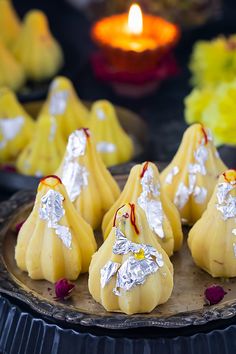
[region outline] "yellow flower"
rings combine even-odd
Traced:
[[[202,123],[211,128],[217,144],[225,144],[236,145],[236,81],[229,84],[223,84],[218,87],[215,93],[214,98],[211,102],[202,113]]]
[[[192,78],[191,80],[192,84],[201,87],[215,87],[223,82],[230,82],[234,80],[236,75],[236,35],[233,35],[227,39],[223,37],[219,37],[211,41],[197,41],[194,47],[190,63],[190,69],[192,73]]]
[[[191,124],[195,122],[199,122],[211,129],[216,145],[227,144],[232,145],[236,145],[236,80],[230,83],[224,83],[213,89],[206,88],[202,89],[194,89],[185,99],[185,119],[188,124]]]
[[[208,105],[212,98],[214,94],[214,90],[208,89],[209,88],[203,89],[198,89],[196,88],[186,97],[184,101],[185,105],[185,119],[188,124],[191,124],[195,122],[202,122],[202,114],[204,110]]]

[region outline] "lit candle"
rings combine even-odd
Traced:
[[[141,8],[137,4],[133,4],[130,8],[128,16],[128,29],[131,34],[139,35],[142,33],[143,29],[143,21]]]
[[[92,36],[94,40],[102,49],[108,61],[115,66],[132,71],[137,70],[137,66],[142,69],[148,66],[154,67],[157,61],[160,57],[174,46],[179,38],[179,30],[177,26],[159,17],[146,14],[143,14],[139,5],[133,4],[130,8],[129,13],[116,15],[101,19],[92,27]],[[127,65],[127,53],[129,57],[129,62]],[[143,55],[143,54],[145,54],[145,60]]]
[[[127,21],[124,25],[124,30],[122,34],[113,39],[112,44],[114,46],[126,50],[132,50],[137,52],[141,52],[145,50],[151,50],[155,49],[158,45],[157,41],[149,35],[146,35],[143,30],[143,17],[141,9],[139,5],[133,4],[130,8],[128,15]]]

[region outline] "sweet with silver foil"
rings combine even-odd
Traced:
[[[208,202],[212,194],[219,175],[224,172],[227,168],[219,157],[213,142],[212,137],[208,129],[199,124],[192,124],[185,132],[178,150],[172,161],[164,170],[161,174],[161,178],[162,188],[175,204],[179,211],[182,220],[186,220],[187,224],[192,225],[199,219],[205,210]]]
[[[20,116],[16,116],[18,117],[10,118],[11,119],[5,118],[1,118],[0,121],[0,132],[2,136],[2,140],[0,142],[0,149],[2,149],[7,145],[8,141],[10,141],[14,139],[20,132],[25,122],[24,117]]]
[[[108,153],[112,153],[116,151],[116,149],[117,149],[115,144],[104,141],[100,141],[102,142],[97,143],[96,147],[98,152]]]
[[[223,220],[227,220],[229,218],[236,218],[236,196],[232,196],[229,192],[236,188],[232,185],[228,183],[222,183],[218,185],[217,192],[217,199],[218,203],[216,205],[217,210],[221,213]]]
[[[208,157],[208,151],[206,147],[202,145],[205,142],[202,140],[201,144],[194,153],[195,164],[188,164],[188,168],[189,176],[188,175],[189,184],[187,187],[183,182],[180,183],[177,191],[175,197],[174,201],[178,209],[182,209],[188,201],[190,196],[192,195],[196,203],[201,204],[205,201],[207,194],[206,188],[196,185],[197,178],[196,176],[197,174],[206,175],[206,170],[205,163]]]
[[[144,210],[148,220],[148,222],[151,228],[155,233],[159,237],[163,239],[165,236],[163,228],[163,210],[161,200],[157,200],[154,198],[160,195],[160,186],[159,182],[154,182],[154,176],[152,167],[149,165],[142,178],[140,182],[142,186],[142,191],[139,197],[137,202],[142,208]]]
[[[134,151],[134,147],[133,142],[131,138],[126,132],[123,128],[119,121],[115,107],[108,101],[104,100],[100,100],[93,103],[89,119],[89,126],[92,132],[97,143],[97,149],[103,161],[107,167],[127,162],[132,158]]]
[[[42,179],[38,187],[36,198],[33,209],[20,230],[17,238],[17,242],[15,250],[15,257],[17,265],[22,271],[27,271],[30,278],[35,279],[43,279],[48,281],[54,283],[60,279],[76,280],[81,272],[84,273],[88,271],[92,256],[96,250],[96,243],[92,229],[76,211],[66,192],[65,188],[58,176],[53,175]]]
[[[78,163],[77,158],[84,155],[86,150],[87,138],[84,130],[77,130],[70,135],[67,146],[65,160],[62,171],[62,180],[66,188],[70,198],[73,203],[76,198],[80,195],[81,191],[84,187],[88,185],[88,178],[89,174],[85,166]]]
[[[214,277],[236,277],[236,241],[235,237],[236,233],[236,177],[236,170],[228,170],[221,175],[205,212],[202,216],[194,225],[190,231],[188,239],[188,244],[193,258],[196,264]]]
[[[47,221],[48,227],[54,229],[57,236],[61,239],[63,243],[67,248],[71,248],[72,236],[70,231],[68,227],[62,226],[58,224],[58,223],[64,215],[65,211],[63,207],[63,202],[64,198],[62,194],[52,189],[48,189],[50,190],[41,198],[41,205],[39,211],[39,216],[42,220]]]
[[[168,256],[161,246],[159,241],[150,228],[144,212],[138,204],[131,203],[127,203],[117,210],[114,217],[114,225],[111,229],[107,239],[93,257],[89,269],[89,278],[88,283],[89,291],[95,301],[99,302],[107,311],[116,312],[123,312],[127,314],[140,313],[147,313],[151,311],[158,305],[166,302],[170,297],[173,287],[173,267]]]
[[[171,184],[173,180],[174,176],[176,176],[179,172],[179,168],[178,166],[174,166],[168,174],[165,179],[165,181],[167,184]]]
[[[160,182],[158,167],[152,162],[147,161],[143,163],[135,165],[131,170],[124,188],[120,196],[105,216],[103,220],[102,227],[104,238],[106,238],[112,226],[116,210],[127,202],[131,201],[141,207],[148,221],[151,230],[158,241],[169,257],[182,246],[182,232],[181,223],[178,210],[172,201],[166,196],[164,191]]]
[[[101,224],[102,219],[105,213],[115,201],[120,194],[120,190],[118,184],[108,170],[107,170],[96,149],[96,142],[93,138],[93,135],[88,128],[83,128],[73,132],[69,138],[67,149],[61,164],[55,174],[59,176],[65,185],[70,198],[79,214],[91,225],[94,230],[98,228]]]
[[[55,115],[60,115],[64,113],[66,109],[68,97],[69,92],[64,90],[53,93],[50,99],[49,106],[49,110],[50,114]]]
[[[113,247],[113,254],[125,255],[130,253],[130,255],[126,261],[122,265],[116,262],[109,261],[101,270],[101,287],[103,288],[107,285],[111,278],[115,275],[117,276],[116,281],[116,285],[113,291],[115,295],[120,296],[121,294],[121,290],[128,291],[134,287],[143,284],[146,280],[147,276],[158,271],[159,268],[163,267],[164,263],[162,255],[153,247],[149,245],[135,243],[128,240],[122,232],[116,227],[116,239],[115,243]]]

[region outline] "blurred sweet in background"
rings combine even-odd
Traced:
[[[57,41],[50,32],[49,24],[46,16],[42,11],[36,10],[32,10],[27,13],[21,22],[10,0],[0,0],[0,86],[7,86],[13,90],[18,92],[25,89],[26,81],[40,82],[50,80],[62,67],[64,62],[62,49]]]

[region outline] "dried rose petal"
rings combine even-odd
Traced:
[[[212,285],[207,288],[204,293],[205,295],[205,299],[208,305],[213,305],[219,303],[224,297],[227,293],[221,286],[217,285]]]
[[[17,224],[16,223],[15,230],[17,234],[18,234],[25,221],[25,220],[21,222]]]
[[[59,279],[55,284],[55,288],[56,300],[63,300],[69,297],[75,286],[75,285],[71,283],[66,279]]]
[[[14,173],[16,172],[16,168],[14,166],[10,165],[9,165],[5,164],[7,165],[2,165],[2,167],[1,167],[3,171],[7,172]]]

